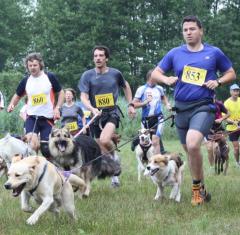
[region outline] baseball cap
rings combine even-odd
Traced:
[[[236,84],[234,84],[230,86],[230,90],[237,90],[238,89],[239,91],[240,87]]]

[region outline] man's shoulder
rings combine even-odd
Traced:
[[[115,68],[111,67],[109,67],[109,72],[112,73],[117,74],[121,74],[121,71]]]
[[[85,75],[97,73],[96,72],[94,68],[90,69],[89,69],[83,72],[82,75],[82,76]]]
[[[205,43],[204,44],[204,49],[211,50],[211,51],[220,52],[221,50],[221,49],[211,44]]]

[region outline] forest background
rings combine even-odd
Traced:
[[[109,66],[117,68],[122,72],[125,78],[130,84],[134,93],[138,86],[143,84],[146,73],[149,69],[153,68],[168,50],[183,43],[181,32],[181,22],[183,17],[187,15],[197,15],[201,20],[204,27],[204,42],[220,47],[232,61],[234,68],[238,74],[240,67],[240,0],[234,0],[120,0],[97,0],[93,1],[85,0],[9,0],[0,2],[0,81],[1,85],[0,89],[3,93],[7,104],[14,93],[18,83],[26,72],[22,61],[28,53],[36,51],[43,55],[46,69],[56,74],[64,88],[71,87],[76,89],[81,75],[87,69],[93,67],[92,58],[92,48],[96,45],[103,44],[109,47],[111,51]],[[4,132],[6,129],[13,132],[16,128],[18,115],[0,121],[0,131]],[[225,86],[217,90],[218,98],[224,100],[229,96],[229,87]],[[174,88],[165,87],[167,95],[171,98]]]

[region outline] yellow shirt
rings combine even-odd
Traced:
[[[229,119],[233,121],[237,121],[240,122],[240,98],[238,97],[237,101],[234,101],[230,98],[228,98],[224,103],[224,105],[230,114],[230,115]],[[233,124],[228,124],[226,128],[227,131],[233,131],[237,129],[238,127],[237,125]]]

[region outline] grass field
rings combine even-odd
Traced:
[[[230,164],[227,176],[217,176],[210,172],[205,149],[203,146],[204,158],[204,166],[206,174],[206,185],[212,195],[212,201],[200,207],[192,207],[190,203],[191,197],[191,179],[189,173],[188,167],[186,167],[182,191],[182,200],[179,204],[171,201],[167,198],[160,202],[152,200],[156,192],[156,188],[150,179],[143,179],[140,185],[137,181],[137,174],[135,157],[128,144],[123,147],[120,152],[122,163],[121,187],[117,189],[110,188],[110,179],[100,181],[96,180],[93,182],[91,195],[88,199],[80,200],[76,197],[75,199],[78,218],[75,222],[70,220],[65,213],[61,213],[60,217],[56,219],[48,212],[41,217],[37,225],[33,226],[26,225],[26,220],[30,215],[20,210],[19,198],[13,198],[10,192],[5,190],[2,185],[0,192],[0,235],[31,234],[59,234],[110,235],[157,235],[164,234],[168,235],[189,234],[229,234],[240,234],[239,218],[240,212],[240,169],[235,167],[232,152],[230,155]],[[165,146],[168,151],[174,151],[183,152],[181,147],[178,141],[165,141]],[[165,192],[167,197],[169,196],[169,188]],[[5,179],[1,178],[1,183],[3,186]]]

